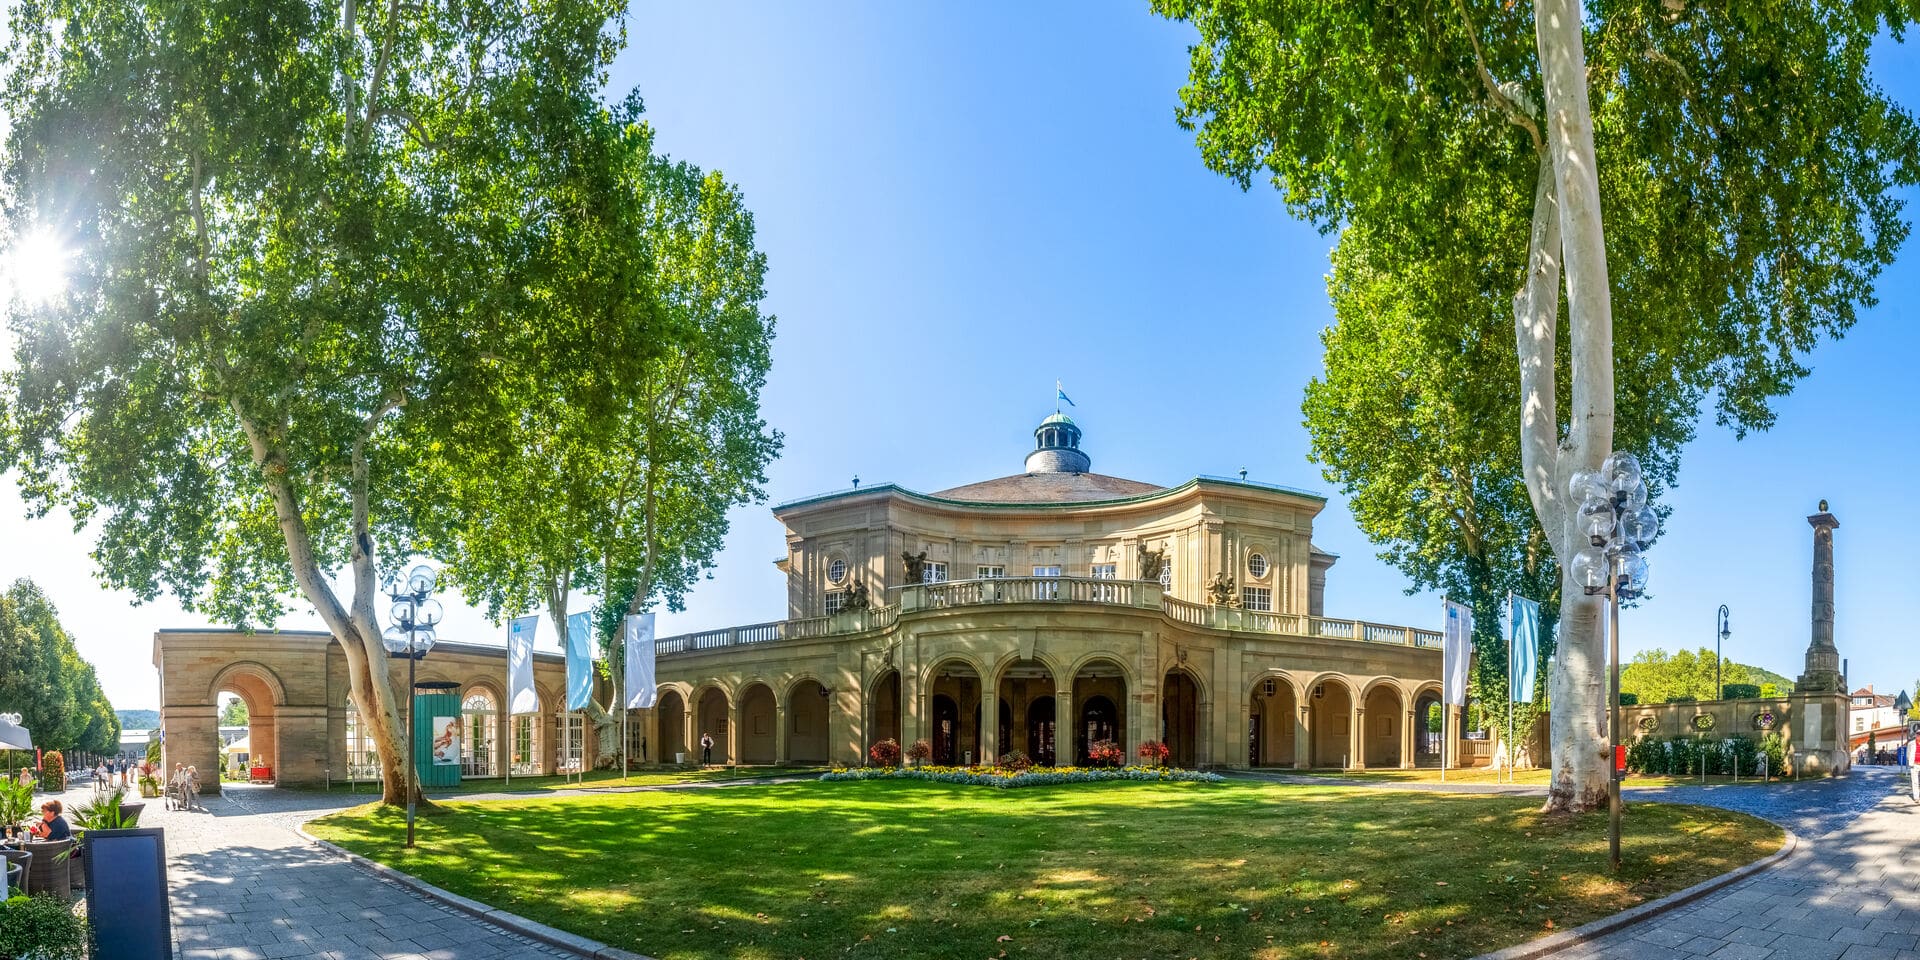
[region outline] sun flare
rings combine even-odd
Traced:
[[[42,305],[54,299],[65,289],[67,264],[70,254],[52,232],[36,230],[19,237],[5,256],[4,271],[0,271],[0,278],[5,280],[5,293],[16,302],[30,306]]]

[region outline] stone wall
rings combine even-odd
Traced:
[[[1696,717],[1713,717],[1711,728],[1703,732],[1712,738],[1739,735],[1757,738],[1768,731],[1781,733],[1787,752],[1788,769],[1779,773],[1807,775],[1843,775],[1851,768],[1846,738],[1848,699],[1844,694],[1794,694],[1782,697],[1621,706],[1623,744],[1644,736],[1670,737],[1701,732],[1696,724]],[[1763,725],[1762,714],[1771,714],[1771,725]]]

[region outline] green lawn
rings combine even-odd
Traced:
[[[594,788],[630,786],[650,786],[789,776],[809,776],[825,772],[825,767],[716,767],[707,769],[675,768],[628,772],[624,780],[617,771],[590,771],[583,777],[539,776],[515,777],[509,782],[496,778],[465,780],[459,786],[427,788],[429,798],[458,796],[465,794],[534,791],[550,792]],[[336,782],[328,789],[315,792],[378,794],[378,783],[363,780],[356,785],[345,782]]]
[[[1370,958],[1465,957],[1582,923],[1704,879],[1777,850],[1782,832],[1763,821],[1719,810],[1634,802],[1628,811],[1623,875],[1606,875],[1606,817],[1546,818],[1533,798],[1414,793],[1238,781],[1222,785],[1105,784],[1006,791],[910,781],[873,781],[445,803],[422,827],[417,850],[404,853],[400,813],[365,806],[314,822],[312,832],[443,887],[558,927],[665,960],[816,957],[1339,957]]]

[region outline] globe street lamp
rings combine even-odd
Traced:
[[[431,597],[437,578],[435,570],[423,564],[413,568],[403,582],[396,577],[387,583],[388,596],[394,602],[389,612],[393,623],[382,633],[382,642],[391,657],[405,657],[408,662],[408,729],[405,778],[407,794],[406,821],[407,827],[405,847],[412,848],[415,844],[415,817],[418,788],[414,749],[417,733],[417,713],[413,704],[416,664],[432,647],[435,640],[435,628],[444,615],[442,605]]]
[[[1637,458],[1627,451],[1616,451],[1607,457],[1599,471],[1577,471],[1568,481],[1572,501],[1580,503],[1576,526],[1590,542],[1573,556],[1570,573],[1573,581],[1588,595],[1609,598],[1609,758],[1610,860],[1614,872],[1620,868],[1621,796],[1620,792],[1619,601],[1644,595],[1650,569],[1643,552],[1658,533],[1658,516],[1647,504],[1647,490]]]
[[[1730,617],[1728,605],[1721,604],[1717,612],[1716,657],[1716,685],[1715,700],[1724,699],[1724,687],[1722,679],[1723,661],[1721,651],[1722,643],[1730,637]]]

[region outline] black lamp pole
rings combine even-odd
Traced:
[[[415,847],[416,806],[419,789],[415,751],[417,736],[417,710],[414,703],[417,663],[432,646],[434,628],[441,618],[441,605],[430,597],[437,580],[434,571],[423,565],[410,572],[404,581],[396,580],[389,586],[388,595],[393,602],[390,612],[394,622],[383,635],[383,643],[391,656],[404,656],[408,661],[406,769],[404,779],[407,793],[406,812],[406,848]]]
[[[1724,699],[1724,687],[1722,679],[1723,665],[1723,659],[1721,651],[1722,642],[1730,637],[1730,615],[1728,606],[1722,603],[1717,612],[1716,653],[1716,688],[1714,700]]]

